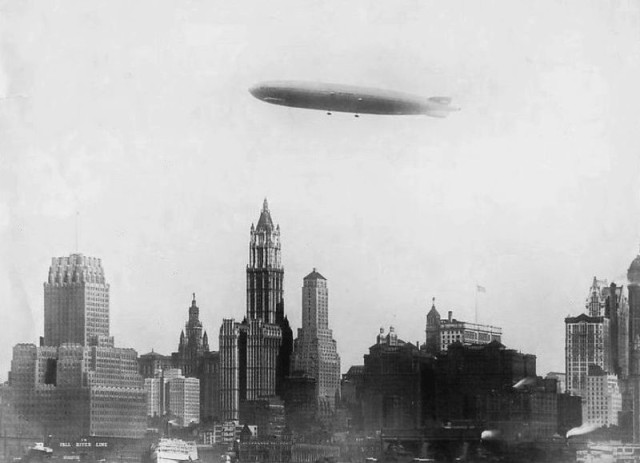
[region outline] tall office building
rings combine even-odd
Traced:
[[[254,400],[282,393],[282,384],[289,372],[290,357],[293,347],[293,335],[287,319],[284,314],[283,287],[284,269],[281,260],[280,226],[273,223],[266,198],[259,219],[255,227],[251,225],[249,251],[249,262],[247,266],[247,310],[245,327],[242,331],[241,343],[246,342],[245,354],[240,357],[242,370],[241,377],[241,400]]]
[[[234,319],[223,319],[219,336],[219,406],[220,416],[222,421],[239,421],[240,384],[240,351],[239,347],[240,331],[239,323],[236,323]]]
[[[604,314],[610,318],[610,333],[611,353],[610,358],[612,371],[610,373],[616,374],[621,380],[626,380],[629,374],[629,307],[627,293],[624,286],[611,283],[607,292],[606,290],[605,309]]]
[[[565,317],[565,326],[566,330],[565,345],[567,391],[574,395],[582,396],[586,400],[587,384],[587,376],[590,365],[598,366],[606,372],[612,372],[611,363],[610,334],[610,318],[604,312],[605,289],[609,289],[606,282],[598,280],[594,277],[585,306],[586,312],[575,317]]]
[[[164,415],[164,410],[163,403],[164,393],[163,389],[164,385],[162,379],[158,377],[144,378],[145,392],[146,392],[147,416],[152,417],[158,417]]]
[[[284,316],[283,295],[283,287],[284,269],[281,262],[281,253],[280,230],[279,224],[274,227],[266,198],[263,204],[263,208],[256,226],[251,225],[249,251],[249,261],[246,272],[247,280],[247,319],[252,320],[258,320],[272,325]]]
[[[200,422],[200,379],[193,377],[185,377],[179,368],[169,368],[157,372],[153,378],[145,378],[144,382],[147,395],[147,416],[162,416],[169,413],[176,420],[175,425],[185,427],[191,424]]]
[[[53,259],[48,278],[44,285],[45,301],[45,335],[43,345],[19,344],[14,347],[8,386],[9,402],[21,416],[43,428],[45,432],[55,437],[67,437],[90,436],[136,438],[144,435],[146,424],[146,411],[144,381],[138,372],[137,353],[132,349],[113,347],[113,338],[109,337],[109,291],[99,259],[74,254],[68,257]]]
[[[337,351],[337,347],[328,323],[328,295],[327,280],[315,269],[304,278],[302,292],[302,328],[298,329],[298,336],[294,343],[294,351],[292,359],[292,367],[295,374],[301,373],[315,379],[316,389],[316,398],[319,411],[332,412],[335,408],[335,402],[336,394],[339,390],[340,372],[340,359]]]
[[[176,417],[178,426],[186,427],[193,423],[199,423],[200,411],[200,383],[199,379],[192,377],[187,378],[183,376],[179,376],[168,380],[166,385],[168,410],[172,415]]]
[[[622,394],[622,409],[630,410],[632,405],[631,390],[627,381],[630,372],[629,317],[629,308],[623,287],[594,277],[585,304],[585,312],[575,317],[566,317],[565,322],[566,329],[565,344],[566,370],[566,391],[573,395],[582,397],[583,413],[584,418],[600,425],[606,422],[612,425],[612,414],[599,416],[598,411],[602,411],[602,396],[593,392],[593,387],[600,387],[603,381],[608,384],[615,379],[619,384],[619,390]],[[590,371],[594,373],[590,379]]]
[[[109,340],[109,285],[106,281],[100,259],[86,256],[76,253],[66,257],[57,257],[52,259],[47,280],[44,284],[44,304],[45,324],[44,343],[48,346],[59,346],[65,343],[73,343],[83,345],[95,344]]]
[[[633,417],[633,439],[636,443],[640,442],[640,254],[632,262],[627,272],[628,284],[629,326],[628,331],[629,373],[629,377],[627,393],[631,397],[630,401],[632,405]]]
[[[289,374],[290,357],[293,347],[293,335],[288,321],[284,314],[283,291],[284,270],[281,261],[280,225],[274,226],[266,198],[257,225],[250,225],[249,262],[246,269],[247,281],[247,309],[246,316],[242,323],[237,323],[233,320],[224,320],[220,332],[220,412],[222,420],[243,420],[240,416],[240,402],[257,400],[281,394],[284,380]]]

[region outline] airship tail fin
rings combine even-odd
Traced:
[[[458,107],[450,105],[452,100],[450,97],[429,97],[427,101],[426,107],[424,113],[425,114],[432,117],[445,118],[451,112],[459,111],[461,109]]]
[[[452,99],[449,97],[441,97],[437,96],[439,97],[432,97],[428,98],[428,102],[435,103],[443,105],[448,105],[451,103]]]

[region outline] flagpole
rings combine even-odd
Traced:
[[[477,325],[478,321],[478,286],[476,283],[475,300],[475,322]]]

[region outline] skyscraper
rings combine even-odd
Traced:
[[[630,358],[629,367],[629,374],[635,376],[640,376],[640,254],[631,263],[627,273],[628,283],[629,322],[629,339],[628,337]]]
[[[292,359],[292,367],[295,374],[302,373],[316,380],[316,398],[320,410],[333,411],[335,407],[335,398],[339,387],[340,375],[340,359],[337,351],[336,342],[333,338],[328,322],[328,295],[327,280],[315,269],[303,279],[302,298],[302,328],[298,329],[298,336],[294,343],[294,351]]]
[[[565,345],[566,367],[566,391],[571,394],[582,397],[583,417],[601,424],[602,418],[593,418],[597,415],[593,412],[602,405],[600,396],[594,395],[589,389],[590,381],[595,384],[602,380],[602,374],[610,381],[614,378],[619,381],[623,399],[623,410],[629,410],[631,406],[631,394],[626,381],[629,371],[629,335],[629,313],[627,301],[622,286],[618,286],[614,283],[609,284],[594,277],[585,304],[585,312],[575,317],[566,317],[565,322],[566,330]],[[598,372],[597,377],[589,379],[589,371]]]
[[[109,286],[106,282],[100,259],[72,253],[69,257],[53,257],[49,270],[48,279],[44,284],[44,303],[45,325],[44,341],[46,346],[59,346],[64,343],[73,343],[83,345],[95,344],[99,342],[109,342]]]
[[[145,412],[145,393],[143,380],[138,372],[137,353],[132,349],[113,347],[113,338],[109,338],[109,311],[108,286],[99,259],[72,253],[71,257],[53,258],[48,279],[44,284],[45,302],[45,331],[44,346],[37,347],[33,344],[19,344],[14,347],[8,386],[8,396],[11,404],[20,415],[42,427],[46,433],[58,437],[90,436],[136,438],[144,435],[146,425]]]
[[[609,290],[606,282],[600,281],[594,277],[585,306],[587,312],[574,317],[566,317],[565,322],[566,332],[565,343],[567,386],[567,391],[586,400],[587,380],[589,365],[595,365],[607,372],[612,372],[611,363],[610,334],[610,318],[604,312],[605,289]]]
[[[240,401],[253,401],[281,394],[284,380],[289,372],[289,365],[292,348],[292,333],[287,319],[284,315],[283,290],[284,269],[281,262],[280,228],[273,223],[266,198],[257,225],[250,225],[249,262],[246,269],[247,281],[247,309],[246,316],[242,323],[237,323],[232,319],[224,320],[220,332],[220,411],[222,420],[239,420]]]
[[[640,254],[632,262],[627,272],[628,284],[629,318],[628,341],[629,363],[629,377],[628,392],[631,397],[633,420],[633,439],[635,443],[640,442]]]
[[[274,227],[266,198],[263,204],[263,208],[256,226],[252,224],[250,232],[249,259],[246,272],[247,276],[247,318],[273,324],[279,322],[283,317],[283,287],[284,269],[281,262],[281,253],[280,230],[279,224]]]
[[[284,313],[283,289],[284,269],[281,260],[280,226],[274,225],[269,209],[266,198],[256,226],[250,226],[249,262],[247,266],[247,308],[246,321],[241,331],[241,344],[246,343],[246,355],[241,355],[241,400],[254,400],[282,393],[282,383],[288,374],[293,338],[289,323]]]
[[[220,329],[219,340],[219,356],[220,360],[219,375],[219,404],[220,416],[222,421],[237,421],[239,417],[240,383],[240,350],[239,346],[240,332],[239,323],[236,323],[234,319],[224,319]],[[244,347],[246,350],[246,341]]]

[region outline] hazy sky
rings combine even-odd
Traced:
[[[342,370],[361,362],[380,327],[394,326],[402,340],[423,342],[425,317],[433,296],[442,315],[451,309],[458,319],[473,321],[476,282],[487,288],[479,300],[479,321],[503,327],[505,345],[538,356],[538,373],[564,369],[564,316],[582,312],[592,276],[621,281],[640,244],[640,8],[638,2],[589,0],[309,1],[49,1],[0,0],[0,378],[7,378],[13,344],[36,341],[43,332],[43,288],[51,258],[75,252],[75,211],[80,211],[79,252],[101,258],[111,289],[111,330],[117,345],[167,354],[175,351],[193,291],[197,294],[202,320],[215,349],[222,318],[243,318],[246,306],[245,277],[250,225],[258,219],[263,199],[268,197],[273,218],[281,226],[285,272],[285,310],[295,330],[300,324],[302,278],[315,267],[329,280],[329,320],[342,358]],[[259,81],[276,79],[325,81],[379,87],[431,96],[450,96],[464,109],[446,119],[335,114],[278,107],[255,100],[246,90]]]

